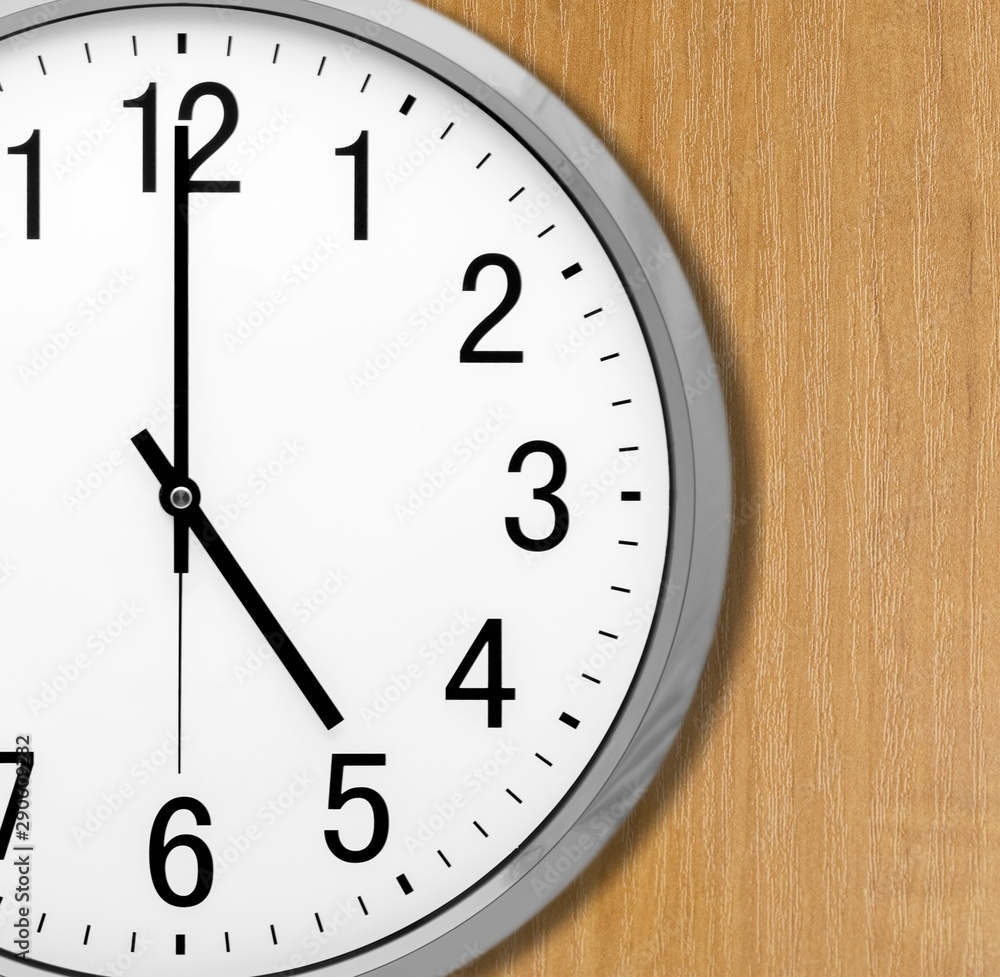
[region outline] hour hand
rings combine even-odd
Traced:
[[[248,613],[328,730],[343,722],[343,717],[313,673],[287,634],[268,607],[200,507],[200,494],[196,484],[190,480],[179,480],[174,469],[148,431],[144,430],[131,440],[161,485],[160,498],[162,506],[177,522],[192,531]]]

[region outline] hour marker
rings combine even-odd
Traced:
[[[135,35],[132,35],[132,39],[133,55],[138,57],[137,43],[137,39]]]
[[[593,677],[586,673],[582,673],[582,678],[591,682],[595,684],[601,684],[599,680]]]
[[[637,502],[641,501],[641,492],[637,491],[623,491],[621,494],[622,501],[629,502]]]
[[[509,199],[509,202],[513,202],[515,200],[525,191],[526,187],[522,187],[514,193]]]
[[[278,945],[278,940],[277,938],[274,924],[270,924],[270,929],[272,940],[274,945]]]
[[[365,92],[368,85],[372,76],[370,72],[366,77],[360,90],[362,94]]]
[[[636,547],[639,545],[638,542],[634,541],[623,540],[619,540],[619,545]]]
[[[575,263],[562,271],[563,278],[568,280],[581,272],[582,268],[579,263]]]
[[[450,862],[441,850],[438,850],[438,854],[446,866],[447,867],[452,867]]]
[[[232,47],[233,45],[233,37],[228,35],[226,55],[227,57],[231,56]]]
[[[535,756],[542,762],[551,768],[553,766],[552,762],[547,759],[539,753],[536,753]]]
[[[606,637],[613,640],[618,640],[618,636],[609,632],[601,630],[598,633],[602,636]]]
[[[638,446],[630,446],[628,447],[622,447],[618,450],[621,452],[633,452],[639,450]]]
[[[611,360],[620,356],[618,352],[601,357],[599,361],[604,362]]]
[[[43,913],[41,917],[37,928],[37,932],[41,934],[45,921],[46,917],[46,913]]]
[[[584,318],[587,319],[595,316],[603,312],[603,308],[598,308],[584,315]]]
[[[402,874],[396,879],[402,890],[405,895],[409,895],[414,891],[412,886],[405,874]]]
[[[447,137],[453,128],[456,123],[453,122],[449,124],[440,137],[441,141],[442,140]]]
[[[369,912],[362,897],[358,895],[358,901],[360,905],[365,916],[369,916]]]
[[[488,838],[489,836],[487,832],[478,822],[479,821],[474,821],[473,824],[483,836]]]
[[[623,593],[631,593],[631,589],[613,585],[611,587],[612,591]]]
[[[318,70],[317,75],[318,76],[322,74],[327,59],[325,55],[321,60]]]
[[[556,225],[553,224],[548,226],[548,227],[538,234],[538,238],[541,238],[545,236],[553,230],[554,230]]]
[[[275,45],[274,54],[272,60],[272,64],[275,64],[277,61],[280,48],[280,43]]]
[[[41,55],[38,56],[38,61],[40,65],[43,75],[47,75],[47,71],[45,67],[43,59]]]
[[[176,955],[186,955],[186,936],[182,934],[178,934],[175,938],[175,949]]]
[[[136,948],[137,933],[133,932],[131,937],[130,952],[134,953]]]
[[[178,33],[177,40],[177,48],[179,54],[187,54],[187,33]]]
[[[322,922],[318,913],[314,913],[315,920],[320,933],[324,933],[324,928]]]
[[[228,931],[224,933],[225,940],[225,944],[226,952],[229,953],[231,952],[230,937]]]
[[[89,937],[91,932],[91,925],[87,925],[83,941],[83,945],[87,946],[89,941]]]
[[[89,47],[89,43],[85,42],[84,46],[87,60],[88,63],[92,63],[92,60]]]
[[[519,804],[523,803],[522,799],[511,790],[507,787],[506,792]]]
[[[407,117],[416,101],[415,97],[411,95],[408,95],[405,100],[400,109],[400,113]]]
[[[612,405],[614,407],[625,405],[632,403],[632,399],[625,399],[619,401],[613,402]]]
[[[564,712],[560,717],[560,721],[565,724],[574,729],[578,728],[580,724],[580,721],[574,717]]]
[[[480,169],[492,156],[492,153],[487,153],[485,157],[477,164],[476,169]]]

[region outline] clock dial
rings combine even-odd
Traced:
[[[470,97],[417,64],[367,42],[306,21],[257,11],[161,6],[87,14],[8,38],[0,64],[0,275],[1,448],[8,461],[0,520],[4,644],[0,658],[0,882],[0,944],[6,956],[79,973],[267,975],[345,958],[434,915],[504,866],[559,807],[599,751],[629,695],[647,644],[668,548],[670,480],[666,423],[657,374],[628,290],[592,225],[537,155]]]

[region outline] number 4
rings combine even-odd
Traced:
[[[25,795],[32,770],[34,761],[34,752],[0,752],[0,764],[16,764],[18,768],[11,794],[0,828],[0,860],[6,858],[9,845],[12,838],[22,799]]]
[[[502,621],[498,619],[488,619],[476,638],[446,688],[446,700],[485,700],[488,704],[488,727],[495,728],[502,727],[503,702],[516,699],[516,689],[503,687],[502,680]],[[484,649],[487,651],[487,686],[483,688],[467,688],[462,685]]]

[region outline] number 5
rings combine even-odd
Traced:
[[[386,762],[385,754],[333,754],[332,759],[329,805],[330,810],[339,811],[350,801],[356,799],[366,801],[371,808],[374,822],[372,840],[362,849],[350,849],[344,845],[337,830],[326,830],[325,839],[330,850],[337,858],[350,863],[362,863],[375,858],[382,850],[387,842],[389,829],[389,813],[385,800],[375,789],[366,787],[343,788],[344,771],[346,766],[384,766]]]

